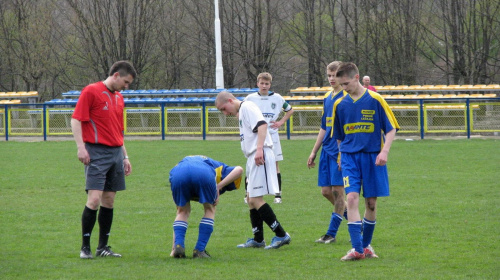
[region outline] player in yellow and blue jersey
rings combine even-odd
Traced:
[[[340,84],[348,94],[334,102],[333,113],[334,124],[331,135],[338,141],[341,155],[341,167],[345,191],[347,195],[347,201],[348,229],[351,237],[352,249],[340,260],[347,261],[378,257],[372,248],[371,243],[376,222],[376,205],[377,197],[389,196],[389,189],[388,174],[386,165],[390,148],[399,127],[398,123],[387,103],[380,95],[363,87],[359,81],[359,71],[355,63],[343,63],[337,71],[336,75]],[[361,190],[365,199],[365,213],[362,222],[359,211],[359,202]]]
[[[339,227],[343,219],[342,216],[346,208],[344,198],[345,196],[342,175],[338,163],[339,153],[338,144],[336,140],[330,136],[333,123],[332,115],[334,102],[338,99],[344,96],[345,92],[337,81],[336,72],[341,63],[340,61],[334,61],[327,66],[327,76],[332,89],[326,95],[323,102],[323,113],[321,121],[321,125],[316,142],[308,159],[307,165],[309,169],[315,166],[314,160],[315,160],[318,150],[322,147],[319,160],[318,177],[318,186],[321,187],[321,193],[334,207],[327,232],[315,242],[328,244],[336,241],[336,235]]]
[[[243,171],[242,167],[238,166],[230,166],[205,156],[188,156],[183,159],[171,170],[169,179],[171,187],[173,199],[177,207],[177,214],[173,224],[174,236],[174,241],[173,250],[171,255],[176,258],[185,258],[185,249],[184,240],[188,225],[188,220],[191,210],[190,201],[197,201],[204,205],[204,216],[201,220],[199,227],[199,236],[193,254],[194,258],[210,257],[205,249],[213,230],[215,214],[215,208],[219,199],[219,195],[227,191],[231,191],[239,188]]]

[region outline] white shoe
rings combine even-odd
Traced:
[[[248,201],[246,195],[244,198],[244,203],[247,204],[248,204]]]
[[[275,197],[274,202],[275,203],[279,204],[282,203],[282,199],[279,197]]]

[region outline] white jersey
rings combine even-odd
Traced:
[[[244,154],[247,158],[256,151],[257,147],[257,142],[258,136],[256,128],[258,122],[261,121],[265,121],[265,120],[260,110],[254,102],[245,101],[241,103],[239,111],[239,120],[240,134],[241,148]],[[264,147],[272,148],[273,144],[271,137],[267,130],[266,137],[264,143]]]
[[[245,101],[251,101],[255,103],[260,109],[265,119],[268,124],[268,129],[271,134],[278,132],[278,129],[271,128],[271,121],[276,121],[278,118],[282,110],[286,112],[290,111],[292,108],[284,99],[279,93],[269,92],[269,95],[261,95],[257,92],[250,94],[245,98]]]

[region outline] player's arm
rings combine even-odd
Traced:
[[[322,144],[322,142],[327,131],[321,128],[320,129],[317,138],[310,155],[307,162],[307,165],[309,169],[315,167],[315,165],[314,161],[316,157],[318,151]]]
[[[264,121],[258,121],[256,130],[257,136],[257,144],[255,158],[255,162],[257,166],[262,165],[265,163],[264,159],[263,148],[267,133],[267,123]]]
[[[271,128],[276,129],[277,129],[283,125],[292,115],[294,111],[294,110],[292,107],[289,111],[285,112],[285,115],[278,121],[271,121]]]
[[[124,158],[123,163],[124,163],[124,167],[125,175],[127,176],[131,174],[132,170],[131,164],[129,160],[128,155],[124,144],[122,147],[122,150]]]
[[[71,120],[71,125],[72,131],[77,147],[77,154],[79,161],[80,161],[85,165],[89,164],[90,160],[90,157],[86,149],[82,134],[82,128],[81,121],[73,118]]]
[[[392,130],[387,133],[386,132],[384,145],[381,151],[378,155],[376,159],[376,163],[374,163],[378,166],[383,166],[387,163],[389,151],[396,134],[396,129],[392,129]]]
[[[243,172],[243,168],[240,166],[235,166],[235,168],[222,180],[217,184],[217,190],[219,190],[219,191],[224,187],[228,185],[236,180],[241,177]]]

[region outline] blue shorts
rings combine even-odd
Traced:
[[[389,185],[387,167],[386,165],[382,166],[376,166],[375,164],[378,153],[366,153],[360,152],[358,153],[342,153],[341,158],[341,164],[345,190],[346,194],[353,192],[361,193],[361,189],[362,187],[363,197],[367,198],[370,197],[380,197],[389,196]]]
[[[191,200],[198,201],[201,203],[207,203],[214,204],[217,198],[216,175],[215,170],[209,166],[204,164],[185,162],[181,162],[171,170],[169,179],[170,181],[173,199],[177,206],[184,206]]]
[[[343,184],[342,174],[338,167],[337,158],[330,155],[322,149],[320,156],[319,162],[318,175],[318,187],[340,186],[344,185]]]

